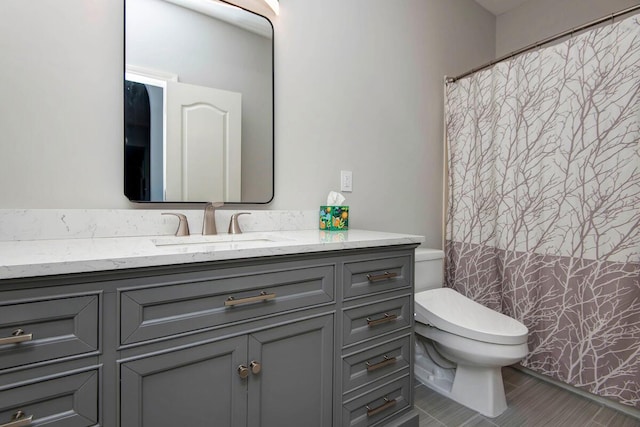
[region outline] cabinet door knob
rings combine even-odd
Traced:
[[[4,424],[1,424],[0,427],[26,427],[32,424],[33,415],[27,416],[23,411],[19,410],[13,414],[9,422]]]
[[[261,369],[261,364],[255,360],[250,363],[251,372],[254,374],[256,374],[260,373]]]
[[[11,336],[4,338],[0,338],[0,345],[20,343],[22,342],[31,341],[33,338],[33,334],[25,334],[23,329],[18,328],[11,333]]]
[[[237,369],[238,374],[242,380],[247,378],[249,374],[249,369],[245,366],[243,365],[239,365]]]

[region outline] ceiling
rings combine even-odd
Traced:
[[[529,0],[474,0],[479,4],[487,10],[494,14],[496,16],[500,15],[508,11],[516,8]]]

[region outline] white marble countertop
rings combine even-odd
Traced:
[[[0,241],[0,279],[19,278],[85,272],[117,270],[121,269],[235,259],[349,249],[423,243],[423,236],[359,230],[339,231],[297,230],[292,231],[248,232],[237,235],[204,236],[193,235],[186,238],[171,236],[147,236],[127,237]]]

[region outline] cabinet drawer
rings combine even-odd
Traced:
[[[121,344],[128,344],[221,325],[225,323],[243,321],[280,312],[334,301],[334,265],[237,275],[185,283],[120,291],[121,327]]]
[[[345,263],[343,273],[344,293],[343,295],[345,299],[373,294],[379,292],[394,290],[411,286],[413,273],[411,256],[407,255],[405,256],[387,257],[355,262],[349,262]]]
[[[374,303],[358,306],[344,310],[343,315],[343,345],[347,345],[371,338],[403,328],[410,326],[413,313],[411,305],[411,296],[409,295]]]
[[[371,426],[400,411],[410,406],[411,396],[411,379],[407,371],[406,375],[401,378],[372,390],[372,391],[343,404],[343,426],[354,427]]]
[[[98,397],[99,377],[97,369],[92,371],[82,372],[8,389],[1,392],[0,407],[0,425],[7,423],[20,411],[27,417],[32,417],[33,426],[42,425],[61,427],[71,426],[78,427],[91,426],[98,423]]]
[[[99,293],[90,295],[70,296],[62,298],[51,298],[18,302],[0,303],[0,342],[5,344],[0,344],[0,370],[17,367],[43,361],[90,352],[98,350],[99,334]],[[24,337],[25,341],[11,343],[10,341],[20,341],[20,337]],[[19,330],[24,331],[20,336],[16,336]]]
[[[407,335],[389,341],[382,344],[373,346],[364,350],[343,358],[343,388],[345,393],[386,376],[405,369],[410,365],[411,355],[411,337]]]

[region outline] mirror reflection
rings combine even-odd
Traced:
[[[125,118],[125,194],[131,201],[172,202],[195,202],[216,201],[248,203],[268,203],[273,196],[273,28],[266,18],[217,0],[125,0],[126,29],[124,102]]]

